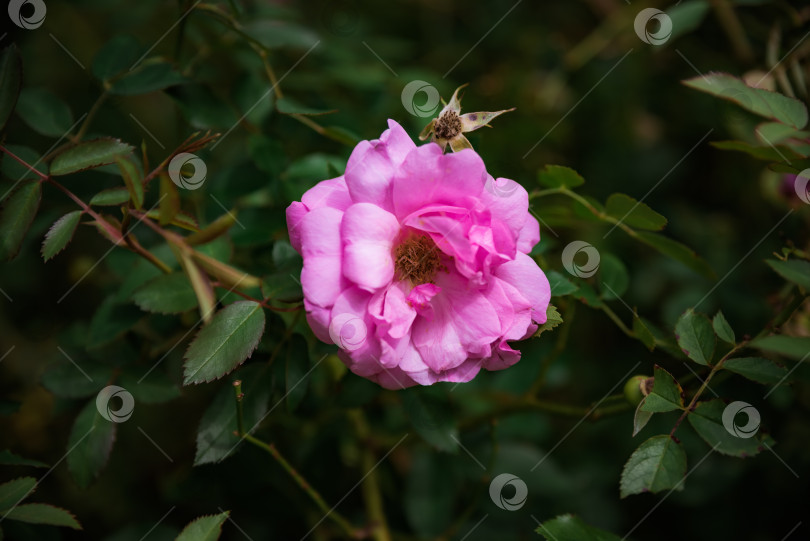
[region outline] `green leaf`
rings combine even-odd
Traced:
[[[4,518],[34,524],[41,524],[67,527],[78,530],[82,529],[81,525],[71,513],[64,509],[50,505],[41,503],[30,503],[21,505],[7,512]]]
[[[4,47],[0,53],[0,131],[2,131],[15,107],[20,93],[22,82],[22,62],[17,45],[13,43],[7,47]]]
[[[27,232],[39,208],[42,190],[40,182],[30,182],[24,184],[4,202],[2,212],[0,212],[0,260],[11,260],[16,256]]]
[[[751,156],[760,160],[773,161],[782,161],[786,159],[791,161],[800,159],[805,156],[796,152],[789,147],[783,145],[763,146],[756,146],[744,141],[714,141],[709,143],[716,148],[723,150],[729,150],[743,152]]]
[[[804,128],[808,121],[808,114],[806,106],[800,101],[775,92],[748,86],[739,78],[723,73],[711,73],[684,81],[685,85],[735,103],[747,110],[761,116],[773,119],[798,129]]]
[[[606,300],[618,299],[625,293],[629,285],[629,276],[626,268],[622,261],[613,254],[605,252],[601,254],[599,269],[599,284],[601,292],[601,297]]]
[[[285,114],[294,114],[312,116],[317,116],[334,113],[338,110],[335,109],[329,109],[313,108],[302,105],[293,99],[288,97],[280,98],[276,103],[276,107],[279,112]]]
[[[539,327],[534,336],[536,337],[540,336],[543,332],[552,330],[563,323],[562,316],[554,305],[549,304],[546,313],[547,320]]]
[[[73,117],[69,108],[63,101],[47,90],[39,88],[22,89],[17,102],[16,112],[25,123],[35,131],[43,135],[53,137],[63,137],[73,125]]]
[[[232,384],[223,384],[201,418],[196,439],[196,450],[194,465],[219,462],[230,456],[238,447],[241,440],[235,433],[237,426],[235,392]],[[266,363],[256,363],[241,367],[230,379],[242,381],[244,428],[249,433],[256,429],[259,422],[263,420],[268,410],[272,389],[272,376]]]
[[[692,309],[688,309],[678,320],[675,327],[675,332],[678,344],[683,352],[691,359],[701,365],[709,365],[713,357],[716,341],[711,322],[704,314],[695,313]]]
[[[668,435],[659,435],[651,438],[642,443],[633,453],[625,465],[621,476],[620,487],[621,499],[633,494],[648,492],[655,493],[669,489],[682,490],[687,467],[687,460],[686,455],[680,444]]]
[[[698,28],[703,21],[710,8],[709,4],[703,0],[687,0],[676,4],[666,10],[666,14],[670,17],[672,24],[672,31],[667,41],[670,42],[679,36],[687,34]]]
[[[212,515],[200,517],[196,519],[187,525],[176,539],[176,541],[214,541],[218,540],[221,533],[222,526],[229,515],[229,511],[225,511],[217,515]]]
[[[285,367],[286,399],[287,407],[288,411],[292,412],[296,410],[305,396],[307,391],[310,371],[310,362],[306,340],[299,334],[294,334],[288,343]]]
[[[546,165],[544,169],[538,172],[538,182],[543,186],[550,188],[560,188],[564,187],[569,188],[575,187],[584,184],[584,179],[574,170],[565,166],[553,165]]]
[[[70,431],[67,447],[70,451],[66,459],[68,468],[75,481],[82,489],[90,485],[107,463],[115,439],[117,423],[105,420],[98,412],[95,399],[91,399],[79,413]]]
[[[142,53],[141,48],[138,42],[133,36],[125,34],[118,34],[111,38],[99,51],[93,60],[92,67],[92,73],[99,79],[103,81],[111,78],[120,73],[130,69],[138,60]]]
[[[638,231],[636,234],[640,241],[654,248],[663,254],[685,265],[699,274],[709,278],[714,278],[714,271],[699,257],[689,248],[678,242],[658,234],[642,231]]]
[[[791,259],[786,261],[776,260],[766,260],[767,264],[782,277],[791,282],[800,286],[806,290],[810,290],[810,262],[802,260]]]
[[[536,533],[543,535],[547,541],[622,541],[619,537],[613,534],[588,525],[579,518],[570,514],[566,514],[544,522],[536,529]]]
[[[655,337],[646,324],[638,315],[634,309],[633,325],[632,330],[635,335],[650,351],[654,350],[656,343]]]
[[[756,357],[747,357],[743,358],[734,358],[726,360],[722,366],[722,368],[741,375],[753,381],[765,384],[771,384],[778,383],[784,380],[788,373],[787,369],[779,365],[768,359]]]
[[[87,341],[87,348],[93,349],[115,340],[129,330],[144,315],[138,309],[131,305],[120,303],[115,296],[111,295],[104,300],[98,307],[90,322]]]
[[[663,229],[667,223],[667,219],[663,216],[653,210],[645,204],[627,195],[619,193],[615,193],[610,196],[606,202],[605,210],[608,215],[631,227],[641,229],[655,231]]]
[[[810,134],[808,132],[796,129],[780,122],[766,122],[757,126],[755,133],[758,139],[763,143],[767,145],[775,145],[787,139],[799,138],[806,139]]]
[[[77,210],[65,215],[55,222],[46,234],[41,250],[43,259],[47,261],[65,248],[67,244],[71,241],[77,226],[81,218],[83,211]]]
[[[635,437],[647,424],[653,415],[653,412],[647,411],[643,409],[645,403],[646,397],[641,400],[636,408],[634,415],[632,436]]]
[[[160,90],[172,86],[185,83],[186,79],[170,64],[165,62],[154,62],[147,60],[142,63],[135,69],[127,73],[111,85],[110,93],[121,95],[135,95],[144,94]]]
[[[415,429],[426,442],[441,451],[450,452],[458,452],[458,429],[445,404],[440,404],[438,400],[420,388],[410,388],[401,391],[399,395],[401,396],[405,413]]]
[[[112,378],[114,370],[113,366],[90,361],[76,357],[79,361],[73,361],[78,364],[75,365],[67,360],[62,361],[45,371],[41,380],[44,387],[57,396],[68,398],[84,398],[95,394],[103,388]]]
[[[453,461],[455,457],[434,452],[423,447],[413,450],[409,471],[405,481],[405,488],[402,498],[402,507],[409,524],[423,539],[438,539],[452,520],[457,488],[452,476],[454,466]]]
[[[119,379],[119,385],[130,391],[136,403],[153,404],[162,404],[180,396],[180,389],[167,375],[154,371],[150,373],[144,378],[140,372],[136,373],[127,371],[122,374]]]
[[[712,325],[715,333],[720,339],[732,345],[736,344],[735,333],[726,319],[722,311],[718,311],[712,321]]]
[[[643,411],[652,412],[666,412],[681,409],[684,407],[682,388],[670,373],[657,365],[654,367],[654,379],[653,388],[644,400],[644,406],[639,408]]]
[[[61,152],[55,156],[51,163],[50,173],[54,176],[61,176],[113,163],[117,157],[129,155],[133,151],[133,147],[117,139],[106,137],[80,143]]]
[[[197,306],[197,298],[186,276],[178,271],[170,274],[163,274],[151,280],[136,290],[132,296],[133,302],[144,311],[167,314],[178,314],[193,309]]]
[[[17,455],[8,450],[0,450],[0,465],[16,465],[38,467],[47,469],[48,465],[37,460],[25,458]]]
[[[138,167],[132,159],[120,156],[116,156],[115,161],[120,171],[132,201],[136,209],[140,209],[143,207],[144,193],[143,179]]]
[[[128,202],[130,198],[130,191],[125,187],[116,187],[101,191],[92,197],[89,202],[90,205],[103,206],[113,206],[122,205]]]
[[[264,331],[265,323],[265,316],[261,305],[252,301],[238,301],[224,308],[214,315],[210,323],[203,327],[192,342],[185,354],[184,385],[214,380],[226,374],[244,362],[256,348]]]
[[[559,272],[555,271],[550,271],[546,273],[546,275],[549,282],[551,292],[551,296],[562,296],[570,294],[576,291],[578,287]]]
[[[712,447],[717,446],[715,450],[722,454],[738,457],[754,456],[763,449],[763,437],[761,432],[753,437],[738,437],[724,427],[722,418],[723,412],[727,406],[724,401],[717,399],[699,403],[695,409],[688,414],[688,420],[697,433]]]
[[[802,361],[810,355],[810,337],[796,337],[781,335],[773,335],[753,340],[749,345],[758,349],[779,354],[797,360]]]
[[[3,512],[17,505],[32,493],[36,487],[38,481],[33,477],[24,477],[12,480],[0,485],[0,512]]]

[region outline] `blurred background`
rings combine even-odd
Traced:
[[[629,289],[609,306],[624,322],[632,322],[632,308],[659,328],[670,331],[684,309],[703,299],[698,309],[711,315],[721,308],[739,336],[758,333],[774,315],[784,283],[762,260],[788,243],[806,250],[810,212],[762,161],[711,147],[710,142],[738,137],[753,121],[740,109],[683,86],[680,81],[711,71],[768,73],[768,46],[776,26],[781,34],[777,57],[807,50],[808,9],[803,1],[683,1],[672,14],[673,33],[658,47],[641,41],[632,24],[642,7],[670,8],[669,4],[602,0],[559,2],[431,1],[195,2],[46,0],[47,18],[38,29],[23,30],[9,24],[0,46],[16,43],[23,57],[23,89],[45,89],[54,97],[50,108],[11,116],[3,144],[30,148],[35,159],[50,150],[61,133],[91,111],[105,87],[97,75],[96,56],[113,38],[134,43],[133,56],[167,63],[177,82],[110,94],[96,108],[87,136],[112,135],[143,149],[153,167],[197,130],[223,133],[215,147],[200,151],[209,172],[203,189],[183,193],[183,208],[201,223],[209,223],[228,209],[239,208],[239,224],[217,248],[236,265],[259,276],[284,269],[285,207],[316,182],[340,174],[356,140],[377,138],[393,118],[415,138],[430,118],[411,114],[403,103],[402,89],[412,80],[426,81],[446,99],[463,83],[465,112],[518,108],[468,136],[492,175],[515,179],[530,191],[538,189],[537,172],[547,164],[567,165],[587,179],[578,192],[603,202],[613,191],[629,194],[669,218],[665,234],[693,248],[714,270],[715,278],[703,276],[616,231],[605,238],[609,226],[556,213],[554,197],[533,200],[543,239],[535,252],[545,269],[563,271],[558,252],[577,238],[619,257],[630,275]],[[419,390],[419,399],[437,405],[426,429],[414,430],[406,393],[388,392],[343,371],[334,356],[314,369],[291,403],[284,383],[292,371],[302,374],[336,347],[315,344],[299,322],[270,312],[262,344],[243,370],[275,358],[261,390],[275,407],[255,435],[276,445],[327,501],[357,526],[367,521],[360,481],[366,470],[362,453],[370,447],[382,462],[374,472],[394,539],[537,539],[537,523],[567,512],[621,536],[635,527],[631,539],[783,539],[807,514],[810,434],[806,366],[795,372],[805,382],[769,394],[753,382],[722,378],[711,386],[719,395],[756,404],[778,452],[740,460],[715,454],[686,425],[678,432],[689,458],[690,473],[682,491],[618,498],[622,465],[645,437],[669,431],[677,415],[658,414],[639,437],[631,438],[633,411],[629,404],[597,420],[508,405],[531,388],[562,331],[568,343],[550,365],[537,398],[587,411],[628,374],[651,374],[656,362],[671,371],[692,392],[698,382],[681,360],[629,338],[601,311],[569,299],[557,300],[567,324],[521,346],[523,361],[503,373],[481,373],[473,383]],[[127,299],[155,270],[128,251],[116,250],[92,227],[80,226],[70,247],[45,264],[38,253],[43,236],[55,220],[76,206],[64,194],[46,185],[42,205],[17,259],[0,267],[0,385],[0,448],[46,463],[55,470],[0,465],[0,481],[50,471],[31,498],[71,510],[84,531],[1,522],[7,539],[171,540],[194,517],[231,510],[222,539],[301,539],[324,514],[263,450],[243,444],[235,458],[194,466],[197,435],[202,416],[229,407],[230,379],[181,388],[182,357],[187,341],[171,350],[197,317],[144,315]],[[117,427],[109,462],[84,489],[63,461],[72,425],[91,395],[65,358],[85,367],[109,367],[138,376],[162,356],[159,396],[139,399],[131,419]],[[527,505],[513,513],[497,508],[488,497],[488,480],[505,471],[527,482]],[[84,200],[121,181],[104,170],[69,176],[64,182]],[[327,519],[308,538],[339,539],[342,533]],[[808,335],[806,306],[789,324],[793,334]],[[258,50],[264,51],[286,102],[280,104]],[[141,227],[138,239],[164,256],[158,237]],[[364,411],[370,433],[358,433],[351,417],[358,407]],[[2,193],[15,184],[14,168],[3,159]],[[54,135],[30,128],[32,114],[57,127]],[[220,13],[227,13],[242,24],[238,32]],[[788,539],[807,538],[804,523]],[[283,112],[329,114],[299,118]],[[452,426],[453,442],[440,428]],[[773,229],[791,207],[797,210]]]

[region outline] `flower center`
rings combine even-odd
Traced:
[[[396,248],[394,254],[396,275],[401,280],[407,280],[414,286],[432,282],[437,272],[445,268],[441,261],[440,251],[430,237],[423,235],[416,235],[405,238]]]
[[[434,134],[439,139],[451,139],[462,133],[462,124],[458,114],[455,111],[447,110],[438,118],[434,127]]]

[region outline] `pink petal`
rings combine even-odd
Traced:
[[[518,253],[516,259],[500,266],[494,271],[495,276],[514,286],[532,305],[532,320],[541,324],[546,322],[546,311],[550,298],[550,286],[545,275],[532,258],[525,254]]]
[[[327,207],[321,207],[307,213],[300,222],[300,234],[301,252],[304,257],[304,262],[301,278],[302,287],[306,298],[312,303],[325,308],[331,306],[342,290],[348,285],[342,276],[341,269],[340,236],[339,230],[343,215],[341,211]]]
[[[394,216],[381,208],[369,203],[358,203],[348,208],[344,215],[340,232],[345,245],[343,255],[343,272],[345,277],[370,292],[390,284],[394,276],[393,243],[399,232],[399,224]]]

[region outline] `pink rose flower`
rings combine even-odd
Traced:
[[[286,209],[291,245],[303,256],[302,282],[307,319],[318,339],[339,345],[339,356],[352,372],[392,390],[442,381],[467,382],[482,369],[501,370],[517,362],[521,354],[508,343],[528,337],[545,321],[551,291],[545,275],[528,254],[540,238],[538,221],[528,212],[528,193],[513,180],[489,176],[479,155],[471,149],[445,155],[435,142],[417,147],[400,125],[389,119],[389,127],[378,140],[360,142],[353,151],[343,176],[319,183]]]

